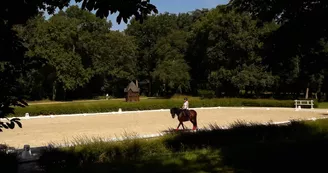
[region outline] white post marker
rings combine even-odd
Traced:
[[[29,119],[29,113],[25,113],[25,118]]]
[[[120,107],[118,111],[120,113],[122,113],[122,109]]]
[[[22,159],[30,159],[32,157],[31,148],[30,150],[30,145],[24,145],[24,148],[22,149],[24,149],[22,153]]]

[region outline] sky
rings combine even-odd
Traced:
[[[151,0],[150,2],[156,6],[160,14],[161,13],[167,12],[172,13],[182,13],[192,11],[196,9],[209,8],[214,8],[218,5],[222,4],[226,4],[230,1],[228,0]],[[109,15],[107,19],[111,21],[113,25],[111,30],[119,30],[121,31],[125,29],[127,25],[122,21],[119,25],[116,21],[117,13],[113,13],[115,14]],[[73,2],[71,2],[71,5],[77,5]],[[50,17],[46,15],[46,18]]]

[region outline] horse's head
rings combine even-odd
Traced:
[[[172,118],[175,118],[175,116],[177,113],[177,108],[171,108],[170,111]]]

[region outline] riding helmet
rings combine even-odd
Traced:
[[[187,101],[189,99],[185,98],[183,99]]]

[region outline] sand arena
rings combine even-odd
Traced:
[[[49,144],[49,142],[62,143],[69,141],[77,137],[85,136],[90,137],[96,137],[111,138],[119,136],[119,137],[124,133],[136,133],[141,135],[154,134],[161,132],[170,128],[176,128],[178,124],[177,119],[173,119],[168,111],[161,111],[159,112],[148,112],[100,115],[88,116],[79,116],[63,117],[57,116],[53,118],[25,119],[21,120],[23,125],[23,129],[17,128],[10,130],[4,129],[4,133],[0,133],[0,143],[4,143],[14,147],[22,148],[24,144],[28,144],[32,147],[43,146]],[[196,109],[198,116],[198,127],[201,128],[205,127],[212,123],[215,123],[219,125],[228,125],[238,120],[242,120],[254,122],[265,122],[272,121],[277,122],[295,119],[303,119],[324,117],[328,110],[320,109],[316,109],[312,110],[308,109],[304,109],[297,111],[291,108],[270,108],[269,110],[266,108],[223,108],[219,109]],[[186,122],[185,127],[192,128],[191,122]]]

